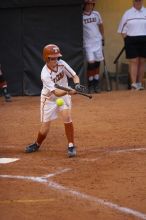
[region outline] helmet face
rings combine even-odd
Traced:
[[[62,57],[62,53],[61,55],[60,50],[58,46],[54,44],[49,44],[45,46],[43,50],[43,58],[45,62],[49,57],[52,58],[50,57],[54,58],[57,58]]]

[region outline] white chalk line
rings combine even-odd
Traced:
[[[0,177],[4,178],[17,179],[30,180],[36,182],[43,183],[47,183],[49,178],[50,178],[56,175],[61,174],[65,172],[72,170],[68,168],[65,169],[61,170],[60,170],[54,173],[46,175],[41,177],[29,176],[23,176],[15,175],[17,176],[13,175],[0,175]]]
[[[111,149],[103,151],[101,152],[105,153],[114,154],[122,153],[126,153],[130,152],[128,153],[135,151],[146,151],[146,148],[130,148],[132,149],[127,149],[115,150],[117,149],[113,150],[109,150]],[[103,157],[99,156],[101,157],[91,158],[86,158],[78,159],[81,161],[90,162],[94,162],[99,160]],[[92,150],[92,152],[97,152],[97,150]]]
[[[5,204],[20,203],[43,203],[41,202],[45,203],[44,202],[46,203],[55,201],[55,199],[53,198],[50,198],[46,199],[37,199],[29,200],[31,199],[24,200],[26,199],[20,200],[10,200],[12,199],[8,200],[0,200],[0,204]]]
[[[48,183],[48,187],[70,195],[78,197],[79,199],[83,199],[91,202],[95,202],[98,205],[102,205],[112,209],[114,209],[122,213],[129,214],[144,220],[146,220],[146,214],[140,212],[126,207],[123,207],[108,201],[102,199],[79,192],[72,189],[64,186],[48,179],[55,176],[56,175],[64,173],[71,170],[71,169],[68,168],[57,171],[57,172],[40,177],[28,176],[22,176],[4,175],[0,175],[1,178],[20,179],[27,180],[40,183]]]
[[[97,152],[102,153],[100,152],[106,153],[110,153],[123,152],[124,153],[130,151],[128,152],[133,151],[146,151],[146,146],[145,148],[139,147],[141,148],[137,148],[133,147],[135,148],[129,148],[125,149],[127,148],[123,149],[109,149],[111,148],[107,149],[109,148],[104,149],[106,148],[100,149],[92,149],[87,151],[90,152]]]
[[[98,205],[103,205],[109,207],[109,208],[117,210],[123,213],[130,214],[134,216],[139,217],[141,219],[142,219],[146,220],[146,214],[140,212],[129,208],[120,206],[116,204],[110,202],[96,197],[85,194],[71,189],[63,186],[55,182],[51,181],[49,181],[49,185],[50,187],[58,190],[63,191],[67,193],[77,197],[81,199],[85,199],[91,202],[95,202]]]
[[[16,146],[14,145],[4,145],[0,144],[1,149],[3,146],[5,149],[7,148],[11,149],[9,148],[16,148]]]
[[[5,164],[14,162],[20,159],[18,158],[0,158],[0,164]]]
[[[88,162],[94,162],[99,160],[100,159],[102,158],[100,157],[96,158],[84,158],[78,160],[80,161],[82,161],[85,162],[83,161]]]
[[[110,151],[110,153],[125,153],[135,151],[146,151],[146,148],[132,148],[130,149],[126,149],[120,150]]]

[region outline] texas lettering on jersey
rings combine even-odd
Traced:
[[[84,19],[84,23],[86,24],[89,23],[96,22],[96,17],[92,17],[94,18],[90,18]]]
[[[53,79],[54,83],[55,83],[64,77],[64,75],[63,71],[61,72]]]

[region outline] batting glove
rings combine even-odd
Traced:
[[[78,83],[76,83],[75,86],[75,90],[79,92],[82,92],[82,89],[80,84]]]
[[[83,86],[78,83],[76,83],[75,86],[75,90],[79,92],[85,92],[86,91],[86,87]]]

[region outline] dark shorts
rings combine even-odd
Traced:
[[[132,36],[128,36],[124,39],[125,43],[125,47],[126,57],[128,59],[136,58],[137,57],[141,57],[146,58],[146,36],[136,36],[130,37]]]

